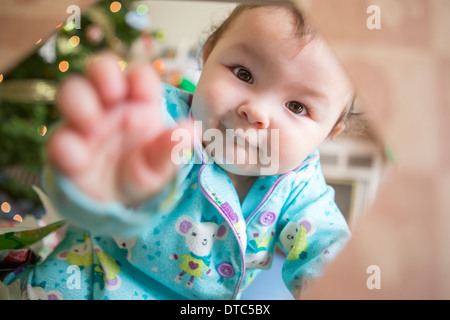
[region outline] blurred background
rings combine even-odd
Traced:
[[[202,45],[214,25],[219,24],[236,5],[229,2],[187,1],[119,1],[103,0],[91,7],[77,19],[66,21],[56,26],[54,31],[47,39],[36,39],[35,48],[23,61],[0,76],[0,226],[11,226],[25,219],[27,215],[39,218],[46,212],[31,185],[40,185],[40,174],[45,161],[43,151],[45,140],[59,116],[54,104],[57,84],[69,74],[82,72],[86,59],[95,52],[106,49],[114,51],[123,59],[117,62],[124,70],[133,60],[145,60],[153,63],[163,81],[193,93],[201,71]],[[377,140],[363,114],[359,114],[350,125],[350,129],[337,138],[327,141],[320,146],[322,166],[327,182],[336,190],[336,202],[352,228],[367,210],[375,198],[386,160],[396,161],[390,151]],[[281,284],[281,269],[283,256],[275,257],[273,268],[262,273],[244,294],[243,299],[291,299],[290,293]],[[356,112],[361,109],[357,101]]]

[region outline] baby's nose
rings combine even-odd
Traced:
[[[238,108],[238,112],[239,116],[247,121],[258,129],[267,129],[269,125],[269,118],[267,114],[262,110],[258,109],[258,107],[253,105],[247,104],[243,104]]]

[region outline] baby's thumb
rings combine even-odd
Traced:
[[[155,170],[168,170],[172,171],[175,168],[180,165],[186,164],[189,160],[193,153],[194,139],[194,132],[192,123],[186,121],[179,124],[177,127],[168,129],[160,134],[145,147],[145,157],[148,164],[150,166]]]
[[[162,132],[150,141],[131,154],[125,166],[125,194],[127,194],[125,202],[130,205],[135,205],[144,202],[164,189],[164,188],[175,176],[180,166],[188,162],[193,153],[194,134],[193,125],[187,121],[174,128],[168,128]]]

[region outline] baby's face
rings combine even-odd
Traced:
[[[271,174],[281,174],[294,169],[327,137],[341,114],[352,93],[352,87],[344,72],[322,39],[316,36],[306,44],[301,44],[298,38],[293,36],[293,18],[283,9],[258,8],[245,11],[233,21],[208,56],[193,99],[192,112],[194,119],[202,121],[202,130],[216,133],[223,136],[223,155],[217,152],[217,140],[203,137],[203,145],[208,149],[214,141],[214,160],[223,168],[232,173],[242,175],[261,175],[261,168],[268,166],[267,157],[270,157]],[[240,137],[235,144],[226,139],[234,134]]]

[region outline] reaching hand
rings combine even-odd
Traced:
[[[164,188],[176,173],[176,166],[171,160],[171,151],[175,143],[180,147],[180,142],[171,142],[171,133],[178,128],[169,129],[165,126],[160,109],[160,85],[158,76],[151,65],[142,63],[131,66],[126,72],[122,72],[117,64],[118,58],[110,54],[104,54],[93,59],[88,65],[85,77],[75,76],[68,78],[61,86],[58,97],[58,107],[64,119],[63,123],[56,129],[49,139],[47,150],[50,163],[73,181],[83,192],[100,201],[116,200],[128,206],[139,204]],[[181,142],[185,144],[184,148],[190,148],[192,141],[186,139]],[[186,122],[179,126],[192,132],[191,126]]]

